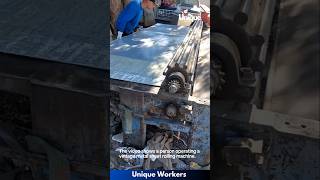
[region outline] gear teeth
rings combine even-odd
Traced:
[[[168,84],[169,85],[173,84],[174,83],[177,85],[179,85],[179,88],[181,86],[179,81],[177,80],[170,80]]]
[[[169,92],[173,94],[177,92],[177,90],[178,92],[180,88],[181,90],[181,83],[177,80],[170,80],[167,85],[169,87]],[[172,90],[170,89],[174,84],[174,89]]]
[[[217,82],[218,80],[216,88],[218,91],[222,91],[223,90],[223,86],[226,84],[226,80],[225,79],[226,73],[222,71],[223,67],[222,63],[221,62],[218,58],[214,58],[214,60],[212,64],[212,69],[214,74],[216,74],[213,76],[217,77],[217,81],[216,79]]]

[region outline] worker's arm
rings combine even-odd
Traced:
[[[140,6],[136,1],[132,1],[125,7],[119,15],[116,24],[117,30],[123,33],[128,22],[132,20],[136,16],[139,11]]]

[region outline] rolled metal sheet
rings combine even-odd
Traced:
[[[155,86],[160,86],[165,78],[163,72],[174,55],[179,46],[183,41],[190,28],[181,26],[162,24],[155,24],[155,25],[128,36],[124,37],[121,39],[111,42],[110,49],[110,75],[111,79],[115,79],[143,84]]]

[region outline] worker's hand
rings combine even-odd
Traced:
[[[117,39],[121,39],[123,34],[122,32],[118,31],[118,34]]]

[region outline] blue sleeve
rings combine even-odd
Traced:
[[[139,5],[136,1],[132,1],[122,10],[117,19],[116,26],[117,30],[123,32],[125,31],[125,28],[128,22],[132,20],[136,15],[139,11]]]

